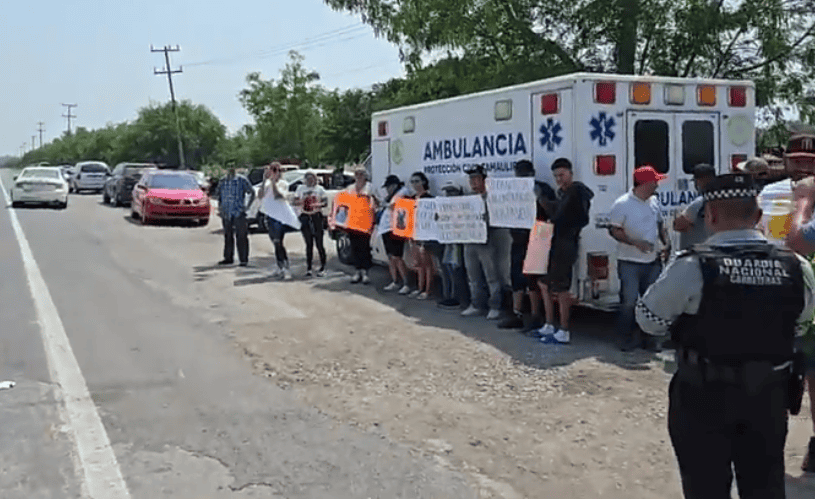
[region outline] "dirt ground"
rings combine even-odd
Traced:
[[[332,257],[328,278],[307,280],[297,276],[293,282],[279,282],[268,278],[271,246],[264,234],[252,235],[251,267],[220,269],[211,264],[220,259],[221,238],[217,216],[206,229],[147,228],[162,234],[164,257],[178,261],[181,274],[194,267],[184,293],[173,293],[180,305],[198,308],[206,319],[219,325],[258,373],[340,421],[366,428],[379,427],[392,439],[435,457],[440,465],[467,473],[482,498],[681,498],[678,472],[666,428],[668,374],[661,359],[645,352],[622,354],[611,339],[612,316],[581,311],[572,330],[572,346],[547,346],[515,332],[501,331],[483,318],[467,318],[437,309],[433,301],[422,302],[380,291],[386,280],[384,268],[374,270],[374,285],[350,285],[345,268]],[[789,497],[815,497],[813,477],[801,477],[800,460],[812,429],[806,406],[801,416],[792,418],[787,460]],[[303,274],[302,239],[295,233],[286,237],[296,276]]]

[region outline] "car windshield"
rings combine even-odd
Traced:
[[[81,165],[81,172],[98,173],[103,173],[109,170],[102,164],[96,163],[92,164]]]
[[[295,170],[291,170],[286,172],[283,172],[281,176],[283,180],[284,180],[288,183],[292,183],[300,179],[304,176],[303,172]]]
[[[123,175],[131,177],[139,176],[143,171],[146,167],[126,167],[123,173]]]
[[[55,170],[37,169],[31,169],[29,170],[24,170],[21,174],[19,178],[33,179],[37,178],[44,179],[60,179],[60,172]]]
[[[149,188],[166,189],[189,190],[199,189],[199,186],[194,177],[190,175],[155,175],[150,179]]]

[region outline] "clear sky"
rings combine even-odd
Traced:
[[[1,0],[0,13],[0,155],[19,155],[23,143],[29,151],[33,134],[39,147],[38,121],[44,123],[43,143],[48,143],[67,129],[66,108],[60,104],[73,104],[71,125],[94,129],[135,119],[138,109],[153,102],[162,103],[170,100],[167,77],[153,73],[165,68],[164,53],[151,53],[150,47],[179,46],[181,51],[170,53],[172,70],[182,67],[183,73],[172,75],[176,98],[207,106],[232,132],[251,121],[236,98],[250,72],[259,71],[265,79],[276,78],[288,59],[288,50],[295,49],[305,57],[305,66],[321,74],[321,84],[328,89],[369,88],[371,84],[404,75],[396,47],[385,40],[374,38],[373,31],[356,16],[332,10],[320,0],[134,0],[38,0],[30,1]]]

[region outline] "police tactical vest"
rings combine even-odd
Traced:
[[[697,245],[688,252],[699,258],[704,284],[699,310],[696,315],[684,315],[673,324],[672,337],[675,342],[698,353],[713,362],[731,365],[749,361],[769,361],[775,363],[783,363],[792,357],[797,320],[804,307],[804,280],[800,262],[792,251],[765,243],[747,245],[716,247]]]

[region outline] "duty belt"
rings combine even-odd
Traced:
[[[676,360],[679,371],[683,378],[693,383],[720,382],[744,386],[748,391],[756,393],[765,383],[772,381],[780,381],[789,375],[792,364],[792,360],[775,365],[769,362],[761,362],[751,361],[745,362],[735,367],[728,365],[714,363],[699,355],[697,351],[679,346],[676,351]]]

